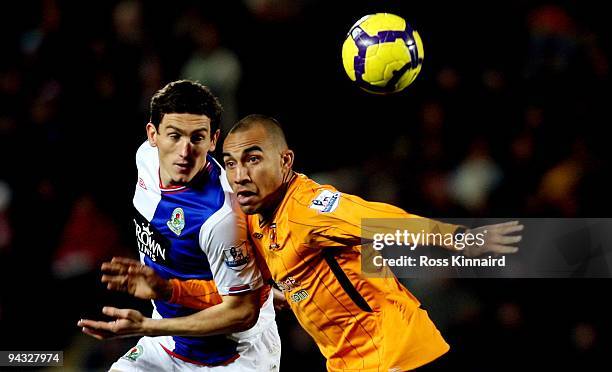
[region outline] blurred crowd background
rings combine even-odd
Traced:
[[[144,2],[138,0],[82,2],[42,0],[4,3],[0,20],[0,350],[64,350],[66,370],[104,370],[136,341],[100,342],[82,335],[75,324],[80,317],[99,318],[102,305],[130,306],[149,312],[149,304],[107,291],[99,282],[99,264],[115,255],[136,256],[130,217],[132,195],[136,182],[135,151],[144,139],[151,95],[169,81],[187,77],[208,85],[225,106],[223,132],[239,118],[252,112],[275,116],[285,127],[290,145],[297,153],[296,170],[370,200],[390,202],[411,212],[431,217],[605,217],[610,207],[608,172],[611,32],[603,3],[592,1],[498,1],[494,2],[265,0]],[[600,371],[612,346],[608,280],[563,279],[555,280],[452,280],[405,282],[417,294],[453,348],[440,362],[439,370],[492,371],[541,367]],[[345,76],[340,59],[341,45],[350,26],[364,14],[386,11],[405,17],[422,35],[425,51],[423,70],[413,85],[400,95],[381,97],[362,92]],[[323,358],[289,312],[278,314],[283,350],[282,369],[324,371]]]

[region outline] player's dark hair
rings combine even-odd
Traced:
[[[250,129],[255,125],[259,125],[263,126],[267,133],[278,141],[277,143],[282,147],[287,147],[287,140],[281,125],[279,121],[270,116],[259,114],[252,114],[243,118],[236,123],[229,132],[228,135],[237,132],[241,132]]]
[[[207,87],[197,82],[186,80],[179,80],[170,83],[155,93],[151,100],[150,107],[150,122],[158,129],[164,115],[172,113],[185,113],[199,115],[206,115],[211,121],[211,133],[214,133],[219,127],[222,110],[222,107],[219,101],[211,92]]]

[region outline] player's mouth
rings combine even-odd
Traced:
[[[175,163],[173,164],[176,169],[181,173],[188,173],[192,168],[192,164],[187,162],[185,163]]]
[[[256,193],[251,191],[244,190],[242,191],[238,191],[236,194],[238,202],[241,205],[247,205],[251,203],[256,196]]]

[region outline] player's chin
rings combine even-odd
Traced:
[[[259,208],[254,204],[249,203],[247,204],[240,204],[239,202],[240,208],[244,214],[250,215],[255,214],[258,212]]]
[[[177,185],[183,185],[189,182],[190,182],[193,177],[190,173],[186,172],[185,173],[181,172],[176,174],[172,178],[174,184]]]

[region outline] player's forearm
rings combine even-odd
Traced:
[[[403,217],[372,219],[365,219],[362,228],[362,233],[365,233],[365,238],[370,238],[376,234],[397,234],[398,231],[406,232],[419,237],[418,242],[419,245],[432,245],[439,246],[452,251],[456,250],[453,244],[455,235],[461,233],[465,233],[465,227],[460,225],[452,224],[404,212]]]
[[[148,318],[143,322],[144,334],[151,336],[171,335],[176,336],[206,336],[244,331],[252,327],[258,319],[259,311],[258,307],[244,306],[231,306],[225,302],[208,308],[189,316],[175,318],[153,319]]]
[[[458,234],[464,234],[466,231],[466,227],[461,225],[447,223],[439,221],[432,219],[420,217],[424,219],[429,227],[427,232],[432,233],[432,232],[440,234],[439,240],[442,242],[441,247],[450,251],[454,252],[458,251],[454,244],[457,233]],[[448,239],[451,235],[454,239]]]

